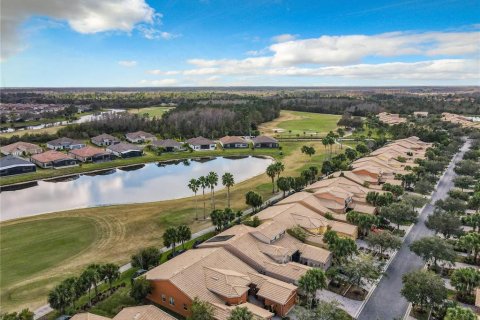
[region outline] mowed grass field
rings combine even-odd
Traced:
[[[154,107],[141,108],[137,109],[129,109],[128,112],[136,114],[148,114],[150,118],[151,117],[160,117],[166,112],[171,109],[175,108],[173,107],[154,106]]]
[[[282,110],[279,118],[278,118],[271,122],[264,124],[259,128],[263,133],[279,137],[296,137],[297,135],[302,136],[306,135],[309,136],[325,136],[330,131],[334,131],[337,127],[337,123],[341,117],[340,115],[323,114],[292,111]]]
[[[2,312],[17,310],[27,307],[34,309],[44,304],[49,290],[66,277],[79,274],[84,267],[91,263],[115,262],[121,264],[128,262],[131,255],[140,249],[149,246],[163,247],[162,234],[167,227],[188,224],[194,233],[211,225],[209,220],[195,220],[196,203],[198,207],[198,215],[203,216],[201,192],[199,196],[159,202],[80,209],[37,216],[0,223],[0,252],[2,259],[0,263],[0,299]],[[303,169],[313,165],[319,166],[326,157],[325,149],[319,140],[307,142],[282,142],[282,149],[269,154],[282,161],[286,168],[283,176],[298,175]],[[236,210],[247,208],[244,197],[246,192],[253,190],[257,191],[266,199],[271,196],[271,179],[264,174],[235,185],[231,190],[231,207]],[[317,152],[311,159],[299,151],[303,144],[314,146]],[[216,192],[217,208],[226,207],[226,190]],[[206,193],[207,213],[211,210]],[[339,153],[339,146],[335,145],[335,151]]]

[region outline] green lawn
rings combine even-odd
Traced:
[[[129,109],[128,112],[136,114],[148,114],[150,118],[151,117],[160,117],[166,112],[171,109],[175,108],[173,107],[154,106],[154,107],[141,108],[137,109]]]
[[[299,112],[289,111],[293,116],[298,117],[297,119],[287,120],[278,124],[278,128],[285,130],[279,134],[284,137],[293,136],[298,136],[296,135],[304,136],[304,132],[308,136],[318,134],[319,136],[323,136],[330,131],[334,131],[337,127],[337,123],[341,117],[340,115],[323,114],[303,112]]]

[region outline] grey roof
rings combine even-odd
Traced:
[[[112,151],[122,153],[122,152],[133,151],[139,151],[143,150],[139,147],[135,145],[128,143],[121,142],[121,143],[113,145],[108,146],[107,149]]]
[[[128,133],[127,132],[126,137],[130,139],[135,139],[143,137],[148,138],[155,138],[155,136],[153,134],[142,131],[136,131],[138,132],[134,132]]]
[[[254,138],[251,140],[255,143],[278,143],[278,140],[274,139],[274,138],[262,135]]]
[[[195,145],[208,145],[215,144],[215,142],[206,138],[200,136],[198,137],[189,139],[186,141],[188,144]]]
[[[75,144],[84,144],[82,141],[76,140],[70,138],[64,137],[63,137],[47,142],[47,144],[55,146],[63,146]]]
[[[4,167],[23,165],[28,165],[35,166],[34,164],[25,159],[15,156],[11,155],[7,155],[7,156],[0,158],[0,168],[6,168]]]
[[[175,140],[171,139],[166,139],[164,140],[157,140],[152,142],[152,145],[159,147],[167,148],[168,147],[173,148],[178,147],[176,148],[180,148],[184,145],[183,144]]]
[[[111,135],[103,133],[97,136],[91,138],[92,141],[101,142],[103,142],[105,140],[116,141],[120,141],[119,139]]]

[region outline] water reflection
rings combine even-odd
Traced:
[[[220,158],[209,158],[205,162],[203,157],[200,161],[189,161],[188,167],[183,161],[160,165],[156,163],[126,167],[92,174],[53,180],[57,183],[41,181],[33,188],[15,189],[11,191],[4,187],[0,195],[0,220],[2,221],[50,212],[105,205],[148,202],[166,200],[191,196],[191,192],[187,186],[189,180],[207,174],[211,171],[215,171],[219,176],[226,172],[232,173],[237,183],[264,172],[266,167],[271,163],[271,159],[252,157],[236,159],[218,157]],[[220,183],[216,190],[223,188]]]

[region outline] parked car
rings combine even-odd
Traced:
[[[147,270],[141,269],[138,270],[133,274],[131,278],[134,279],[138,278],[139,277],[147,272]]]

